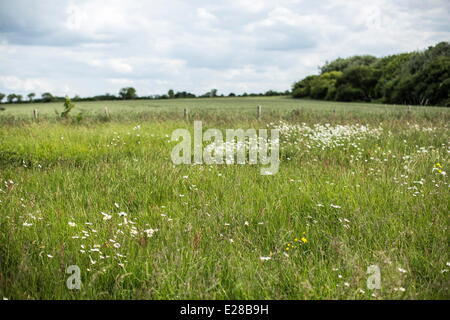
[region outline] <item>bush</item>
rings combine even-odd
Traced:
[[[75,106],[71,101],[69,97],[67,97],[65,98],[64,109],[60,114],[55,110],[56,114],[60,116],[62,118],[67,118],[69,114],[71,111]]]

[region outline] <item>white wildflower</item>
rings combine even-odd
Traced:
[[[158,231],[158,229],[154,229],[150,228],[151,229],[147,229],[142,232],[146,233],[147,238],[148,237],[152,237],[154,234],[154,233]]]
[[[406,270],[402,268],[398,268],[398,271],[401,273],[407,273],[407,271]]]
[[[103,216],[103,220],[110,220],[112,217],[113,216],[106,213],[102,212],[101,213]]]

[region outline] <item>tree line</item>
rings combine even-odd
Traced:
[[[225,97],[224,93],[219,95],[217,89],[213,89],[206,93],[198,96],[192,93],[185,91],[176,92],[172,89],[168,90],[167,94],[157,95],[138,96],[135,88],[131,87],[127,87],[120,89],[118,95],[107,94],[90,97],[81,97],[77,95],[70,100],[75,101],[95,101],[118,100],[149,99],[167,99],[190,98],[204,98]],[[0,92],[0,102],[1,104],[6,96],[6,103],[21,103],[44,102],[64,102],[66,97],[55,96],[48,92],[41,94],[41,98],[36,98],[36,93],[29,93],[27,96],[28,99],[24,99],[22,95],[13,93],[6,95]],[[269,90],[264,93],[244,93],[241,95],[230,93],[227,95],[228,97],[265,96],[277,96],[290,95],[289,90],[282,92],[278,92],[273,90]]]
[[[393,104],[428,105],[437,105],[450,107],[450,42],[442,42],[423,51],[397,54],[379,58],[368,55],[339,58],[320,67],[320,74],[309,76],[293,84],[292,95],[296,98],[308,98],[335,101],[352,101],[375,102]]]

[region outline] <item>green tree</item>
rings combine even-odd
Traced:
[[[360,89],[352,92],[362,92],[363,94],[362,100],[366,101],[370,101],[376,97],[375,91],[375,87],[379,78],[381,74],[379,70],[378,70],[372,66],[360,65],[352,65],[344,70],[342,77],[339,78],[336,84],[337,89],[341,86],[347,85],[345,90],[348,91],[348,85],[354,89]]]
[[[20,95],[16,95],[16,97],[17,103],[21,103],[23,99],[23,96],[19,94]]]
[[[0,94],[0,103],[2,103],[2,101],[5,97],[5,94],[1,93]]]
[[[355,101],[364,101],[365,99],[365,95],[364,91],[359,88],[355,88],[353,87],[349,84],[345,84],[336,88],[335,100],[340,101],[348,102]]]
[[[168,97],[172,99],[173,97],[174,99],[174,91],[175,90],[172,89],[168,90],[168,94],[167,92]]]
[[[137,98],[136,89],[132,87],[125,87],[127,88],[122,88],[119,92],[119,96],[123,99],[128,100]]]
[[[401,78],[394,93],[394,99],[399,103],[405,103],[421,105],[443,105],[447,106],[450,98],[450,56],[440,56],[424,66],[420,71],[413,75],[409,75]]]
[[[368,66],[373,64],[377,62],[378,58],[368,55],[363,55],[361,56],[355,56],[347,58],[339,58],[331,62],[327,62],[324,66],[320,68],[321,73],[325,73],[333,71],[342,71],[342,72],[346,69],[350,67],[357,66]]]
[[[215,89],[212,89],[210,92],[210,97],[216,97],[217,95],[217,91],[219,90]]]
[[[448,89],[447,84],[450,77],[449,72],[448,60],[450,57],[450,44],[447,42],[442,42],[433,47],[430,47],[426,50],[422,52],[416,52],[410,53],[407,57],[397,68],[388,81],[383,80],[386,76],[384,73],[376,87],[381,91],[384,102],[390,103],[427,105],[432,104],[448,106]]]
[[[292,93],[293,97],[297,98],[310,97],[311,93],[311,86],[315,79],[319,78],[318,77],[317,75],[310,75],[312,76],[308,76],[302,80],[295,83],[294,84],[292,89]]]
[[[34,98],[36,95],[35,93],[29,93],[27,96],[30,102],[32,102]]]
[[[52,102],[54,99],[53,95],[51,93],[47,92],[41,95],[43,103],[44,102]]]
[[[377,82],[374,89],[374,93],[377,98],[384,102],[389,102],[387,97],[391,97],[394,81],[395,79],[401,72],[402,67],[407,63],[410,58],[412,54],[410,53],[404,53],[400,54],[388,56],[381,59],[373,66],[378,69],[381,75]]]
[[[339,58],[326,64],[320,68],[321,74],[307,77],[295,83],[292,88],[292,95],[296,98],[308,97],[318,99],[345,101],[379,101],[388,103],[450,106],[450,42],[442,42],[423,51],[398,54],[380,58],[369,56],[357,56],[346,58]]]
[[[8,104],[9,103],[13,103],[17,96],[15,95],[17,94],[11,93],[13,94],[9,94],[7,97]]]
[[[334,100],[336,92],[336,82],[343,77],[343,73],[339,71],[331,71],[322,74],[313,80],[311,84],[310,96],[315,99],[319,99]]]

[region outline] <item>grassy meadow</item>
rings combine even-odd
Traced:
[[[296,100],[285,97],[257,98],[239,98],[148,100],[78,103],[68,119],[57,119],[54,110],[62,110],[62,103],[7,105],[0,117],[0,298],[15,299],[448,299],[450,274],[449,238],[450,108],[414,107]],[[170,141],[171,133],[178,128],[193,130],[193,119],[202,120],[204,128],[280,128],[280,171],[274,176],[260,176],[260,165],[173,165],[170,155],[175,143]],[[66,268],[71,265],[80,266],[82,286],[80,290],[68,290]],[[367,289],[367,267],[377,265],[381,272],[381,289]],[[257,104],[263,106],[262,118],[258,121],[255,116]],[[189,108],[190,120],[183,119],[183,108]],[[32,109],[39,109],[39,119],[33,120]],[[105,106],[110,111],[110,118],[103,113]]]

